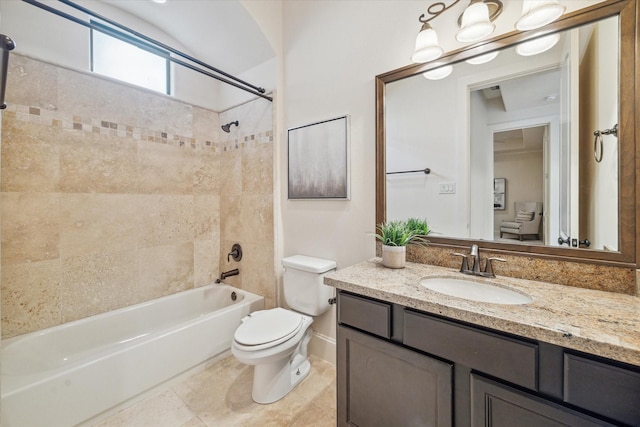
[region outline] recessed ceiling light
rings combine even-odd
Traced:
[[[163,4],[167,2],[167,0],[151,0],[155,3],[159,4]]]

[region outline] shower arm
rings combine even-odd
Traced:
[[[15,48],[15,42],[9,37],[5,35],[0,34],[0,94],[0,109],[5,109],[7,105],[6,106],[5,100],[6,88],[8,73],[9,52]]]

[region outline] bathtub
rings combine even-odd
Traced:
[[[107,410],[229,349],[235,330],[244,316],[264,306],[264,298],[223,284],[212,284],[165,297],[5,340],[2,344],[1,369],[1,410],[3,427],[41,427],[74,426]]]

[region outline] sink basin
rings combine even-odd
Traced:
[[[493,284],[484,282],[470,280],[462,278],[442,277],[429,277],[421,279],[420,284],[428,289],[447,295],[474,301],[511,305],[519,305],[531,303],[534,300],[528,295]]]

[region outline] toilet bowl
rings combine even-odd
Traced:
[[[255,402],[265,404],[275,402],[287,394],[308,375],[310,368],[307,352],[307,347],[312,335],[311,325],[315,316],[326,312],[330,306],[329,301],[333,295],[334,289],[323,284],[323,275],[336,268],[336,262],[300,255],[296,255],[282,260],[285,271],[283,279],[283,289],[286,302],[291,309],[276,308],[254,312],[244,318],[235,333],[231,348],[233,354],[240,362],[254,366],[252,397]]]
[[[283,397],[309,374],[310,366],[307,355],[307,346],[311,336],[311,326],[313,319],[309,316],[281,308],[276,308],[269,310],[257,311],[244,318],[241,325],[236,331],[231,349],[233,354],[240,362],[255,366],[252,393],[252,397],[255,402],[263,404],[273,403]]]

